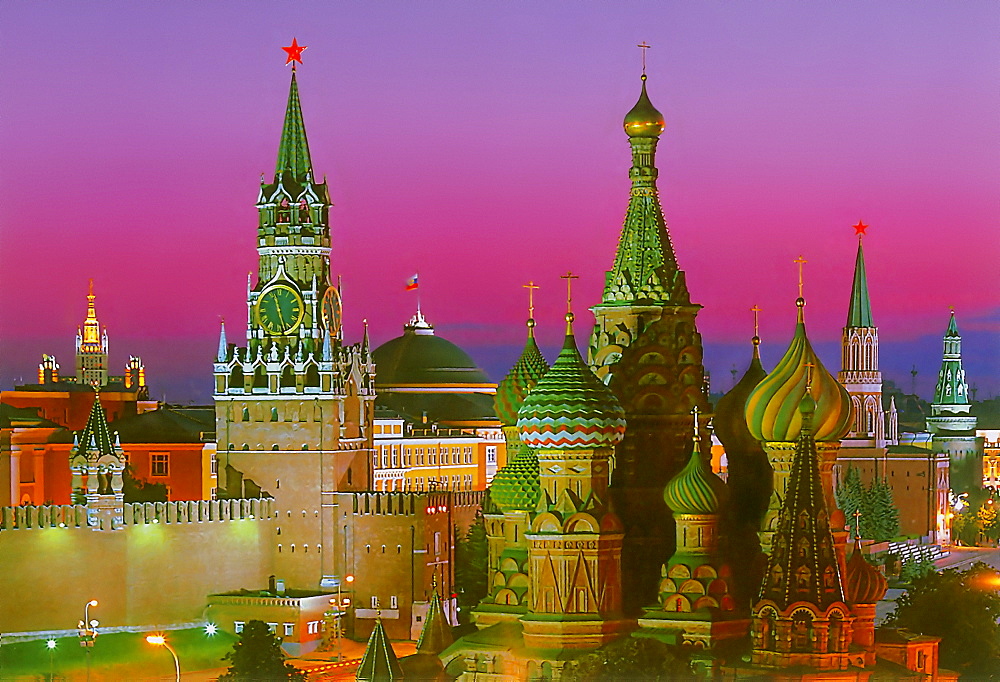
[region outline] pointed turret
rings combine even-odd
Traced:
[[[227,360],[228,350],[228,345],[226,335],[224,319],[220,321],[220,334],[217,352],[217,362],[223,363]]]
[[[86,504],[88,525],[97,530],[114,530],[123,527],[123,486],[122,473],[125,467],[126,459],[117,436],[113,437],[109,427],[106,414],[95,386],[94,402],[86,425],[74,442],[69,458],[74,504]]]
[[[365,652],[356,672],[356,679],[360,682],[389,682],[402,679],[402,671],[395,653],[390,644],[382,623],[381,617],[379,616],[369,639]]]
[[[454,642],[449,622],[445,614],[436,585],[433,588],[428,611],[417,644],[417,653],[438,655]]]
[[[95,392],[95,396],[91,411],[86,424],[80,435],[79,441],[81,449],[87,451],[88,455],[96,460],[106,454],[115,454],[115,449],[107,419],[106,413],[101,403],[99,393]]]
[[[86,318],[83,324],[78,330],[76,341],[76,376],[78,382],[99,386],[107,385],[108,378],[108,340],[107,331],[103,330],[96,315],[95,297],[92,278],[89,283]]]
[[[293,69],[285,117],[278,152],[275,173],[276,181],[286,172],[290,174],[290,179],[300,183],[312,177],[312,164],[301,107],[296,73]]]
[[[874,327],[868,290],[863,249],[863,242],[859,239],[849,308],[846,327]]]
[[[961,406],[971,405],[965,374],[962,364],[961,336],[958,330],[954,310],[952,310],[946,332],[943,339],[944,350],[942,364],[936,385],[933,404]]]

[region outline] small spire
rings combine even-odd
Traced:
[[[846,327],[873,327],[870,299],[868,291],[866,272],[863,251],[862,238],[868,226],[860,222],[853,226],[859,239],[847,322]]]
[[[752,342],[754,347],[754,354],[759,353],[758,349],[760,344],[759,329],[759,314],[762,310],[756,303],[751,309],[754,315],[754,334],[752,338]]]
[[[572,310],[572,280],[580,277],[576,275],[575,275],[570,271],[560,277],[567,281],[567,312],[566,316],[567,326],[566,336],[571,336],[573,332],[572,328],[572,324],[575,319]]]
[[[322,361],[329,362],[333,360],[332,345],[331,334],[327,333],[324,336],[322,350]]]
[[[381,611],[377,608],[377,614],[375,626],[369,639],[365,652],[356,672],[356,680],[368,682],[389,682],[402,679],[403,675],[399,662],[385,632],[381,617]]]
[[[362,345],[361,349],[363,354],[367,354],[370,346],[369,339],[369,334],[367,318],[363,318],[363,329],[364,327]]]
[[[529,337],[533,337],[533,329],[535,325],[534,315],[533,294],[535,290],[541,288],[537,285],[535,285],[533,281],[529,280],[527,284],[523,285],[524,288],[528,289],[529,305],[528,309],[529,313],[527,323]]]
[[[695,443],[695,447],[698,447],[698,444],[701,439],[699,431],[699,423],[698,419],[699,415],[699,409],[697,405],[692,408],[693,420],[693,439]]]
[[[217,362],[226,362],[228,351],[228,345],[226,335],[224,317],[220,317],[220,335],[217,356]]]

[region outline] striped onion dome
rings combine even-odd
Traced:
[[[498,384],[494,402],[495,412],[502,426],[516,426],[519,409],[523,403],[525,397],[548,370],[549,366],[539,350],[534,338],[533,330],[535,325],[534,319],[527,319],[528,337],[522,354],[508,373]]]
[[[846,597],[848,602],[854,604],[873,604],[879,601],[885,594],[887,590],[887,579],[877,568],[864,559],[861,549],[860,540],[856,539],[853,553],[846,566]]]
[[[490,498],[502,512],[523,511],[531,511],[536,508],[540,493],[539,463],[536,453],[526,445],[522,443],[515,457],[497,472],[490,485]]]
[[[518,412],[517,426],[521,440],[530,447],[558,449],[588,448],[613,446],[622,440],[626,425],[624,411],[617,399],[584,362],[579,353],[572,330],[573,316],[571,312],[567,316],[567,332],[564,345],[555,363],[528,395]]]
[[[812,421],[815,440],[819,442],[837,442],[849,432],[852,411],[850,398],[846,390],[823,366],[807,338],[803,312],[805,301],[801,297],[795,302],[798,308],[796,329],[789,348],[773,370],[750,393],[745,406],[746,421],[751,434],[757,441],[790,442],[796,441],[802,428],[802,418],[799,407],[806,390],[807,377],[811,365],[811,394],[817,406]]]
[[[676,514],[716,514],[728,497],[727,485],[709,469],[701,454],[700,440],[696,435],[690,459],[684,468],[668,482],[664,490],[664,499],[668,507]]]

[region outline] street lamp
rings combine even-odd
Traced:
[[[148,635],[146,638],[147,643],[157,646],[163,646],[171,653],[175,666],[175,681],[180,682],[180,676],[179,661],[175,651],[168,643],[163,635]]]
[[[50,662],[49,680],[54,680],[54,662],[53,660],[54,650],[56,647],[57,643],[55,639],[50,638],[46,642],[46,647],[48,650]]]
[[[341,609],[344,604],[341,594],[341,584],[345,581],[350,584],[354,581],[354,575],[346,575],[343,582],[338,580],[337,589],[337,601],[335,613],[335,624],[337,643],[337,658],[338,662],[342,661],[341,619]]]
[[[96,599],[88,601],[85,605],[85,618],[78,623],[78,632],[80,640],[80,645],[85,648],[87,672],[87,681],[89,682],[90,678],[91,660],[91,653],[97,634],[98,620],[89,620],[89,607],[98,605],[98,601]]]

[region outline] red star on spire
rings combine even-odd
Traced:
[[[293,63],[293,70],[295,67],[294,62],[302,63],[301,57],[302,51],[308,46],[298,46],[296,38],[293,37],[292,45],[282,48],[287,54],[286,65],[289,63]]]
[[[865,224],[860,220],[859,220],[858,224],[852,226],[855,230],[855,235],[865,235],[865,231],[870,226]]]

